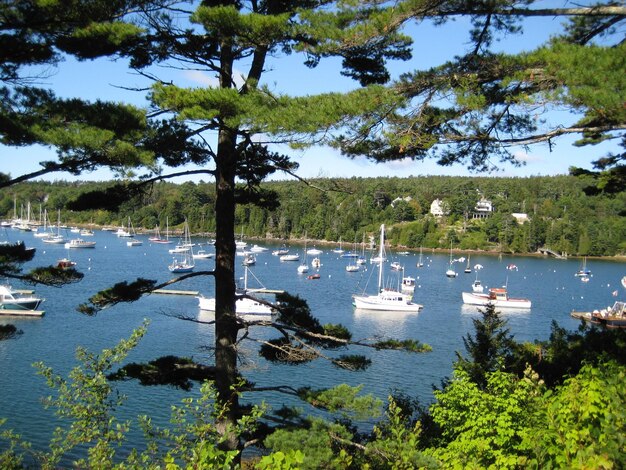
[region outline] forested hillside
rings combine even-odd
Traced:
[[[391,228],[388,233],[390,244],[410,248],[447,248],[493,250],[515,253],[535,252],[542,246],[573,255],[610,256],[626,253],[626,193],[586,195],[585,189],[592,183],[584,179],[566,175],[550,177],[507,178],[481,177],[443,177],[320,179],[307,182],[284,181],[263,183],[262,189],[276,193],[279,206],[271,211],[251,205],[238,205],[236,215],[236,231],[250,237],[285,239],[315,239],[335,242],[341,239],[344,244],[358,243],[375,232],[383,221]],[[30,201],[32,218],[36,218],[46,208],[54,224],[58,208],[64,224],[122,225],[130,214],[135,226],[150,230],[159,225],[163,228],[168,220],[170,228],[175,229],[187,218],[194,233],[215,232],[214,207],[214,183],[158,183],[132,201],[121,206],[119,211],[71,211],[79,192],[105,186],[109,183],[77,182],[29,182],[2,191],[0,202],[0,215],[7,219],[24,212]],[[481,196],[493,203],[493,212],[486,218],[474,218],[474,207]],[[440,199],[449,213],[437,219],[428,212],[434,199]],[[519,224],[512,213],[526,213],[529,221]]]

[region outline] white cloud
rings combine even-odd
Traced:
[[[204,72],[195,70],[185,70],[182,75],[184,79],[188,81],[193,83],[198,84],[209,87],[214,87],[218,85],[218,81],[216,77],[212,77],[208,75]]]
[[[212,76],[203,71],[193,70],[186,70],[182,72],[183,79],[194,84],[198,84],[207,87],[217,87],[219,84],[217,77]],[[240,71],[235,70],[233,73],[233,78],[235,83],[237,87],[241,87],[244,82],[244,78]]]
[[[543,157],[538,155],[532,154],[527,153],[523,151],[519,151],[514,153],[514,157],[517,161],[526,163],[527,164],[531,163],[530,164],[539,162],[539,163],[543,162]]]

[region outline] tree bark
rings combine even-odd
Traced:
[[[218,405],[226,409],[217,425],[219,430],[226,438],[222,446],[226,450],[235,450],[239,448],[239,438],[227,429],[235,424],[239,411],[238,394],[233,388],[237,381],[237,360],[236,341],[239,328],[235,312],[235,241],[234,229],[235,207],[235,180],[237,156],[236,151],[236,132],[223,126],[219,131],[215,170],[216,186],[216,239],[215,290],[216,294],[215,331],[215,362],[216,370],[215,381]],[[225,43],[222,47],[220,86],[226,88],[231,87],[233,56],[229,45]]]

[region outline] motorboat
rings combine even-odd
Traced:
[[[269,251],[268,248],[260,246],[255,244],[249,250],[250,252],[255,253],[261,253]]]
[[[57,261],[57,267],[63,269],[67,269],[76,266],[76,262],[73,261],[68,258],[62,258]]]
[[[397,271],[401,271],[403,268],[399,261],[393,261],[392,263],[391,261],[390,268],[393,270]]]
[[[403,292],[410,293],[414,292],[416,285],[416,280],[414,277],[410,276],[403,276],[401,284],[401,289]]]
[[[245,256],[242,262],[243,265],[246,266],[250,266],[256,264],[256,259],[255,255],[250,253]]]
[[[509,297],[506,286],[501,288],[490,288],[488,293],[484,293],[472,292],[473,293],[463,292],[462,295],[463,303],[473,305],[485,306],[489,304],[502,308],[508,308],[531,309],[531,301],[527,299]]]
[[[44,299],[28,294],[23,294],[7,285],[0,285],[0,315],[15,315],[40,316],[45,312],[37,310]]]
[[[616,301],[614,305],[600,310],[596,310],[591,313],[591,322],[594,323],[599,324],[608,328],[626,328],[626,302],[620,301]]]
[[[384,233],[385,227],[382,223],[380,233],[380,242],[378,260],[378,266],[379,270],[378,277],[378,292],[374,295],[363,294],[361,295],[353,295],[353,304],[356,308],[364,310],[403,312],[410,312],[417,313],[424,307],[412,301],[412,296],[394,289],[382,287],[384,278],[383,271],[384,257]]]
[[[131,247],[136,246],[140,246],[143,244],[142,241],[135,239],[131,239],[133,240],[129,240],[126,242],[127,246]]]
[[[315,257],[312,261],[311,263],[312,267],[317,268],[321,267],[321,261],[319,257]]]
[[[323,251],[314,247],[306,251],[306,254],[314,256],[319,255],[323,253]]]
[[[299,261],[299,255],[297,254],[285,254],[280,256],[280,261]]]
[[[289,249],[285,246],[287,245],[282,245],[279,249],[272,251],[272,255],[277,256],[281,256],[286,255],[289,253]]]
[[[66,249],[77,248],[95,248],[97,242],[93,241],[87,241],[81,238],[74,238],[76,239],[72,239],[64,245]]]
[[[475,293],[483,293],[484,291],[484,287],[481,282],[480,280],[476,279],[472,284],[472,291]]]
[[[215,255],[212,253],[207,252],[206,250],[201,249],[192,255],[193,259],[209,259],[214,257]]]

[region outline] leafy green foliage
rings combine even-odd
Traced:
[[[624,407],[626,400],[623,385],[626,374],[626,368],[613,362],[606,362],[595,366],[585,365],[577,375],[566,380],[564,384],[546,397],[548,403],[545,412],[546,425],[543,432],[528,433],[526,442],[541,449],[530,463],[541,467],[594,468],[622,468],[626,463],[624,451],[626,444],[626,412]]]
[[[441,391],[435,391],[436,402],[430,407],[431,417],[442,430],[441,439],[437,447],[429,449],[428,454],[437,458],[447,467],[479,467],[516,468],[524,463],[529,451],[524,439],[526,430],[537,425],[543,388],[531,374],[520,381],[514,375],[501,372],[486,372],[484,388],[479,387],[466,372],[456,368],[453,380]]]
[[[326,410],[332,412],[342,412],[346,418],[350,417],[361,420],[379,416],[382,403],[380,399],[375,398],[371,395],[359,396],[363,386],[352,387],[346,384],[341,384],[330,389],[316,390],[309,388],[303,388],[298,391],[300,398],[317,408]]]
[[[95,355],[82,348],[77,349],[76,358],[83,366],[76,366],[69,374],[69,380],[54,374],[53,370],[42,363],[37,363],[38,373],[44,377],[49,387],[56,392],[56,396],[49,396],[44,402],[46,406],[54,408],[57,416],[68,419],[70,423],[68,429],[57,427],[48,454],[41,455],[41,468],[57,468],[62,458],[78,446],[85,445],[90,447],[89,460],[79,459],[76,464],[83,467],[91,466],[97,463],[104,466],[111,466],[116,446],[122,442],[129,426],[129,422],[118,423],[112,413],[123,403],[125,397],[116,395],[105,377],[112,366],[122,361],[137,344],[146,332],[147,322],[144,325],[133,332],[129,339],[121,340],[114,348],[105,350],[99,355]]]
[[[262,470],[291,470],[300,468],[300,465],[304,463],[304,454],[299,450],[291,450],[287,452],[278,451],[266,456],[263,456],[257,464],[255,468]]]
[[[419,420],[411,427],[408,417],[403,414],[403,410],[390,398],[384,421],[374,427],[372,439],[366,444],[361,458],[373,468],[388,469],[437,468],[438,464],[436,460],[419,450],[419,442],[421,427]]]

